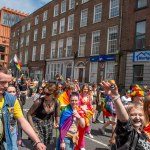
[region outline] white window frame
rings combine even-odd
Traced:
[[[52,41],[51,44],[51,53],[50,58],[52,59],[56,57],[56,41]]]
[[[94,7],[94,12],[93,19],[93,23],[101,22],[102,14],[102,3],[98,3],[100,4],[96,4]],[[100,11],[97,13],[96,11],[96,7],[100,6],[98,7],[100,7]],[[96,20],[96,16],[99,16],[99,20]]]
[[[90,0],[82,0],[82,4],[83,4],[89,1]]]
[[[24,37],[21,37],[20,46],[21,47],[23,47],[24,41]]]
[[[58,42],[58,58],[62,58],[63,57],[64,47],[64,39],[60,39]]]
[[[19,45],[18,44],[18,40],[16,43],[16,49],[20,48],[18,47]]]
[[[85,56],[85,52],[86,40],[86,34],[83,34],[79,35],[79,43],[78,52],[78,56],[81,57]],[[84,43],[80,40],[82,40],[83,37]]]
[[[29,31],[31,26],[31,25],[30,21],[27,25],[27,31]]]
[[[29,35],[27,35],[26,38],[26,46],[29,46]]]
[[[22,55],[23,57],[23,52],[20,52],[20,57],[19,55],[20,59],[21,65],[23,61]]]
[[[46,21],[47,19],[48,14],[48,10],[47,10],[43,12],[43,21]]]
[[[26,32],[25,31],[25,25],[23,25],[22,28],[22,33]]]
[[[64,33],[65,32],[65,18],[63,18],[60,20],[60,24],[59,33]],[[63,28],[64,30],[62,30]]]
[[[69,0],[69,10],[76,8],[75,7],[75,0]]]
[[[35,25],[37,25],[39,21],[39,16],[38,14],[35,18]]]
[[[68,17],[68,31],[69,31],[73,30],[74,26],[74,14],[73,14],[69,16]]]
[[[38,31],[38,29],[35,29],[34,32],[34,41],[37,41]]]
[[[32,61],[36,61],[36,46],[33,46],[32,55]]]
[[[24,64],[27,64],[28,60],[28,49],[27,51],[26,49],[25,54]]]
[[[44,60],[45,47],[45,44],[41,44],[40,55],[40,60]]]
[[[118,4],[119,5],[113,6],[113,4],[112,4],[112,0],[110,0],[110,8],[109,8],[109,18],[114,18],[114,17],[118,17],[119,16],[119,6],[120,4],[119,3],[120,3],[120,0],[115,0],[116,1],[115,4]],[[115,15],[112,12],[115,10],[118,13]],[[114,1],[114,0],[113,0]],[[118,3],[117,3],[118,2]]]
[[[99,55],[100,45],[100,30],[96,30],[98,31],[93,31],[92,34],[91,49],[91,55]],[[97,42],[94,41],[95,34],[99,34],[99,41]],[[97,48],[98,46],[98,50],[94,52],[94,47],[96,44],[96,50]]]
[[[107,80],[112,80],[112,79],[115,79],[115,62],[114,61],[108,61],[108,62],[106,62],[106,66],[105,66],[105,79],[107,79]],[[111,74],[109,76],[107,74]],[[108,68],[109,65],[111,66]],[[110,69],[108,70],[108,69]]]
[[[57,35],[57,26],[58,22],[56,21],[54,22],[53,23],[52,32],[52,36]]]
[[[98,68],[98,62],[91,62],[90,65],[90,69],[89,78],[89,82],[93,83],[94,81],[96,83],[97,82]],[[95,65],[95,66],[94,67],[94,65]]]
[[[59,4],[58,4],[54,6],[54,13],[53,17],[54,17],[58,16],[59,12]]]
[[[46,38],[46,26],[43,26],[42,29],[42,39]]]
[[[61,13],[67,12],[66,11],[66,0],[63,0],[61,3]]]
[[[110,54],[115,54],[117,50],[118,46],[118,26],[112,26],[114,27],[109,27],[108,29],[107,42],[107,53]],[[111,38],[110,34],[113,33],[116,33],[116,32],[113,32],[116,30],[117,31],[117,37],[116,39],[109,39]],[[113,45],[116,44],[115,48],[116,46],[116,49],[112,51],[111,49],[111,45],[109,44],[112,44],[113,42]]]
[[[72,55],[72,54],[73,44],[72,46],[73,38],[72,37],[68,37],[66,41],[66,57],[71,57]]]
[[[85,9],[81,11],[80,20],[80,27],[83,27],[87,26],[88,16],[88,9]],[[84,15],[84,13],[85,13],[85,14]]]

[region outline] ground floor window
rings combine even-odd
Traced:
[[[143,75],[144,69],[144,65],[133,65],[133,83],[139,84],[143,84]]]
[[[70,78],[71,80],[72,70],[72,64],[68,64],[66,68],[66,78]]]
[[[98,62],[91,62],[90,67],[90,76],[89,80],[91,83],[96,82],[97,82],[97,78],[98,66]]]
[[[115,79],[115,62],[111,62],[113,61],[109,62],[106,62],[106,67],[105,74],[105,78],[106,80],[110,80]]]

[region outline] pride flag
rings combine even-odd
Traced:
[[[21,63],[17,56],[16,57],[16,53],[14,57],[14,62],[16,67],[20,72],[21,70]]]
[[[66,91],[63,92],[63,94],[62,92],[58,98],[58,99],[60,103],[61,108],[62,107],[68,105],[70,103],[69,100],[69,93]]]

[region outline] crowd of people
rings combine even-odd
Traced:
[[[18,146],[22,146],[22,131],[28,135],[33,145],[33,147],[39,150],[51,149],[62,150],[86,150],[85,135],[92,139],[95,137],[92,134],[92,123],[99,123],[103,124],[97,129],[100,135],[105,135],[106,133],[105,129],[110,125],[112,126],[112,135],[109,141],[110,149],[115,150],[150,150],[150,93],[147,86],[140,87],[139,85],[133,84],[125,91],[124,95],[118,92],[118,88],[114,80],[104,81],[98,84],[94,83],[91,84],[85,83],[81,86],[78,82],[78,79],[71,82],[70,78],[65,79],[59,74],[55,75],[57,81],[53,82],[43,80],[40,84],[39,80],[28,79],[23,75],[18,79],[12,76],[6,68],[0,65],[0,150],[18,150]],[[27,121],[24,116],[23,109],[28,96],[33,103],[33,104],[27,113]],[[56,129],[57,134],[54,140],[54,129]]]

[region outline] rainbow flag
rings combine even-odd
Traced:
[[[20,72],[21,70],[21,63],[16,54],[15,54],[14,58],[14,62],[16,67]]]
[[[68,105],[70,103],[69,100],[69,95],[66,90],[65,92],[64,90],[63,94],[62,92],[58,98],[59,103],[60,101],[60,107],[62,107]]]

